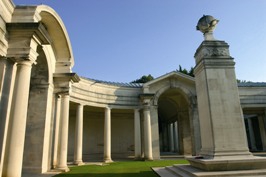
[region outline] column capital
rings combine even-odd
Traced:
[[[75,73],[55,73],[53,76],[54,80],[54,84],[55,90],[54,88],[55,93],[68,93],[68,95],[71,89],[72,84],[74,83],[78,83],[80,80],[79,76]]]
[[[139,96],[141,100],[143,107],[144,110],[149,110],[151,105],[151,102],[155,94],[149,93],[145,93],[147,94],[140,94]]]
[[[31,23],[8,23],[6,24],[7,30],[9,33],[9,45],[6,56],[17,62],[26,60],[30,60],[34,64],[38,56],[37,49],[37,47],[43,44],[50,44],[50,38],[47,31],[42,23],[38,23],[35,22]]]
[[[25,23],[16,23],[12,22],[14,23],[6,23],[6,26],[8,31],[11,35],[12,38],[12,34],[13,35],[20,38],[23,37],[30,38],[34,36],[36,36],[40,44],[49,44],[51,43],[51,39],[48,32],[43,24],[39,22]]]

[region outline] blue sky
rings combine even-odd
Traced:
[[[61,17],[67,29],[71,42],[75,61],[74,72],[81,76],[107,81],[128,82],[149,74],[157,77],[177,69],[180,65],[184,68],[190,69],[190,67],[195,66],[194,54],[197,48],[203,40],[203,36],[195,27],[199,19],[203,14],[207,15],[211,15],[220,20],[214,33],[215,38],[226,41],[230,46],[230,55],[235,58],[236,66],[236,74],[238,79],[257,82],[266,82],[266,0],[225,0],[221,1],[215,0],[84,0],[80,1],[42,0],[14,0],[14,4],[45,4],[51,6]]]

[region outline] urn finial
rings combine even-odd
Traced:
[[[197,30],[201,31],[204,35],[205,40],[215,40],[213,36],[213,32],[216,26],[219,21],[220,20],[215,19],[213,16],[207,15],[202,15],[204,16],[200,18],[196,27]]]

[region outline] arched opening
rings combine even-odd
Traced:
[[[53,94],[53,88],[48,81],[49,81],[49,71],[48,66],[47,59],[41,46],[36,49],[39,55],[36,61],[37,63],[32,65],[30,85],[29,96],[28,108],[26,130],[25,141],[23,163],[23,172],[35,172],[40,173],[44,172],[48,170],[50,166],[48,162],[49,147],[51,143],[50,139],[51,127],[52,119],[51,121],[52,113],[51,109]]]
[[[189,114],[189,104],[183,92],[179,89],[175,88],[176,89],[169,89],[164,92],[160,96],[158,100],[158,111],[159,127],[160,149],[161,156],[171,154],[179,155],[183,155],[192,154],[192,143],[191,130]]]

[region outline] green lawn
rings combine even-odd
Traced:
[[[156,161],[136,161],[116,162],[108,164],[104,164],[103,166],[97,165],[87,165],[76,167],[72,167],[70,168],[70,172],[60,174],[55,176],[56,177],[159,177],[152,171],[151,167],[158,167],[169,166],[175,164],[185,164],[189,163],[185,160],[160,160]]]

